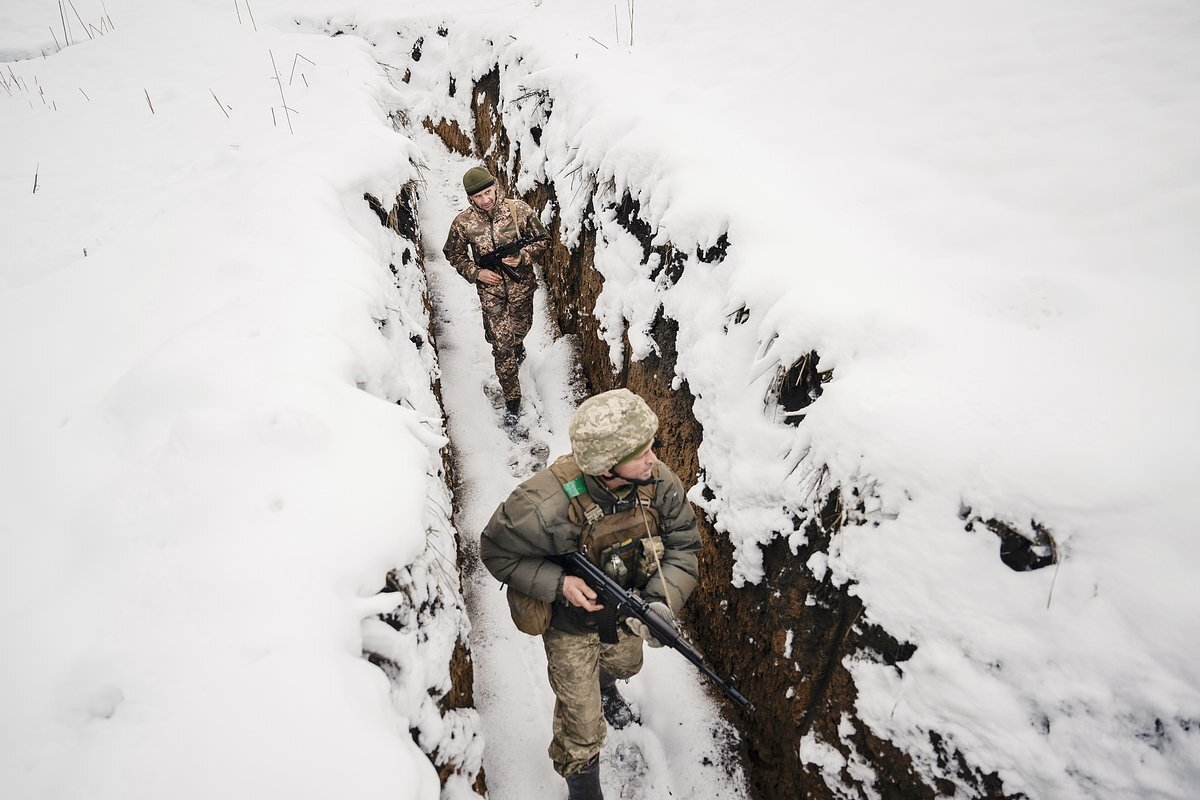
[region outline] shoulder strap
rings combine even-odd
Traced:
[[[568,454],[559,458],[550,466],[550,470],[558,480],[570,502],[569,516],[574,524],[594,523],[603,517],[603,512],[591,497],[587,490],[585,479],[572,454]]]
[[[517,212],[516,200],[512,198],[506,198],[506,201],[509,207],[517,237],[521,238],[520,219]]]

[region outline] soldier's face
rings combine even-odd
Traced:
[[[496,188],[494,184],[487,188],[469,196],[469,201],[481,210],[489,213],[496,201]]]
[[[651,444],[641,453],[613,470],[613,473],[627,482],[631,479],[646,480],[651,479],[653,468],[658,461]]]

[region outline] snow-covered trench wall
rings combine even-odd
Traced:
[[[451,783],[461,792],[465,784],[481,796],[487,793],[481,762],[483,745],[474,711],[472,662],[466,643],[468,626],[459,575],[463,566],[452,524],[454,472],[452,451],[431,427],[431,444],[441,452],[440,464],[431,465],[425,515],[426,549],[409,565],[389,571],[381,594],[395,594],[399,601],[394,609],[364,623],[363,655],[389,676],[395,704],[410,720],[413,739],[434,765],[444,787]],[[385,337],[406,336],[417,353],[432,354],[436,349],[427,288],[423,275],[422,238],[413,210],[418,196],[416,183],[407,183],[387,207],[369,193],[363,198],[385,228],[399,236],[399,263],[389,264],[403,308],[389,309],[389,317],[378,322]],[[441,408],[440,386],[434,370],[429,390]]]
[[[579,120],[561,120],[555,114],[555,98],[524,66],[520,52],[440,25],[398,32],[412,38],[401,81],[427,97],[432,112],[409,120],[438,135],[449,149],[485,161],[510,193],[518,193],[541,213],[557,244],[545,267],[552,314],[560,334],[577,339],[581,369],[590,393],[625,385],[647,399],[662,420],[660,457],[696,488],[691,499],[703,509],[702,582],[686,615],[690,630],[719,673],[736,675],[741,689],[759,705],[752,718],[727,709],[743,735],[743,759],[755,794],[762,798],[931,797],[953,794],[982,798],[1009,798],[1002,781],[935,731],[929,734],[927,752],[917,758],[877,735],[857,717],[855,681],[846,663],[860,658],[900,666],[916,649],[861,619],[862,605],[849,584],[835,585],[822,559],[842,526],[868,523],[882,508],[869,487],[835,486],[824,470],[804,467],[801,453],[784,453],[779,491],[803,498],[801,503],[735,511],[787,524],[736,552],[720,511],[736,512],[721,499],[719,486],[729,478],[720,439],[737,433],[707,417],[713,408],[697,401],[689,384],[690,366],[718,363],[730,354],[758,361],[769,388],[750,400],[754,413],[775,425],[796,424],[831,374],[818,371],[819,353],[809,353],[791,363],[779,363],[753,345],[753,333],[738,330],[755,309],[731,307],[720,330],[679,332],[695,290],[673,293],[684,272],[716,273],[735,244],[719,226],[684,218],[678,235],[664,222],[664,209],[646,212],[639,199],[651,195],[646,186],[629,183],[630,175],[607,172],[601,153],[584,156],[578,151]],[[449,73],[444,55],[476,51],[475,67],[466,73]],[[760,560],[757,581],[734,581],[737,557]],[[987,520],[1027,555],[1029,541],[996,520]],[[710,353],[711,335],[726,340]]]

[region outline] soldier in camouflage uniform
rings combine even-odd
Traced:
[[[520,274],[523,280],[515,281],[491,269],[481,269],[476,263],[479,258],[516,239],[543,235],[547,232],[533,209],[521,200],[504,198],[490,173],[484,167],[472,167],[462,178],[470,206],[457,215],[452,224],[442,252],[463,278],[477,285],[482,312],[485,336],[492,349],[496,373],[502,389],[509,420],[514,422],[520,409],[521,391],[518,376],[519,367],[525,356],[524,339],[532,324],[533,298],[536,285],[533,264],[546,253],[548,242],[542,241],[522,248],[518,254],[502,260]]]
[[[628,679],[642,668],[642,640],[659,647],[645,626],[635,620],[626,620],[615,644],[602,644],[597,630],[596,593],[586,584],[543,556],[582,551],[627,589],[638,591],[659,615],[671,620],[693,590],[698,578],[697,552],[701,543],[694,514],[679,478],[656,458],[652,447],[659,420],[643,400],[625,388],[590,397],[580,405],[568,431],[573,451],[525,481],[498,507],[482,533],[481,559],[493,576],[507,585],[514,620],[525,633],[542,634],[551,686],[556,696],[550,756],[557,771],[566,778],[571,800],[600,800],[598,756],[606,735],[605,720],[618,729],[636,720],[616,688],[616,679]]]

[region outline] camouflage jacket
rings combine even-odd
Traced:
[[[538,472],[517,487],[496,510],[481,534],[481,560],[492,575],[502,582],[533,598],[553,603],[552,627],[575,634],[595,630],[596,623],[587,613],[564,602],[562,592],[564,571],[542,556],[577,551],[581,528],[567,517],[570,501],[555,475],[547,468]],[[697,553],[701,545],[694,512],[685,495],[684,485],[671,469],[661,462],[655,466],[655,476],[660,479],[651,506],[660,514],[660,534],[665,548],[660,568],[639,591],[646,601],[669,601],[673,610],[678,611],[694,589],[698,578]],[[584,477],[591,499],[608,515],[632,508],[636,491],[619,500],[592,476]]]
[[[466,280],[475,283],[479,269],[475,260],[500,246],[518,238],[544,235],[546,231],[537,215],[531,207],[519,199],[506,199],[497,187],[497,198],[491,214],[487,214],[472,203],[454,218],[442,253],[452,265]],[[516,270],[532,272],[532,265],[544,255],[547,249],[548,240],[524,247],[520,252],[520,263]]]

